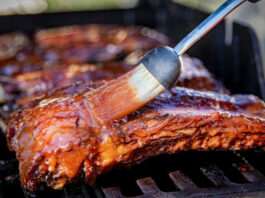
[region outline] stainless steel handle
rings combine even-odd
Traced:
[[[214,27],[221,21],[231,12],[236,8],[246,1],[247,0],[228,0],[214,12],[202,22],[191,32],[178,43],[174,48],[178,55],[182,55],[184,53],[195,43],[203,36]]]

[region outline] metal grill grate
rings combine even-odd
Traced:
[[[41,197],[83,198],[94,197],[100,198],[105,197],[111,198],[122,197],[137,197],[141,198],[148,197],[243,197],[254,196],[261,197],[265,196],[265,178],[262,173],[265,169],[261,168],[264,164],[263,160],[265,153],[252,151],[242,152],[201,152],[191,151],[189,152],[184,152],[169,156],[168,155],[160,156],[148,160],[142,164],[135,166],[128,170],[114,170],[109,173],[99,177],[95,185],[91,186],[83,183],[68,185],[64,190],[58,191],[52,190],[48,188],[36,195],[31,195],[20,187],[17,171],[17,162],[13,159],[0,161],[0,198],[11,197]],[[259,164],[259,168],[251,164],[247,161],[255,161],[255,164]]]

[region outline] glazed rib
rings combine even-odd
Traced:
[[[14,91],[23,93],[24,97],[43,94],[51,90],[56,89],[75,83],[79,81],[95,80],[108,79],[113,79],[117,77],[122,74],[126,73],[133,66],[126,65],[121,62],[110,62],[103,64],[72,64],[68,66],[61,66],[63,67],[58,66],[55,68],[44,69],[40,71],[31,72],[19,75],[14,78],[10,78],[10,82],[16,88],[13,90],[9,90],[12,92]]]
[[[182,150],[194,149],[199,150],[208,150],[223,149],[240,150],[256,148],[264,149],[265,141],[265,103],[252,95],[239,95],[231,96],[209,92],[203,92],[177,87],[162,94],[139,110],[120,120],[114,120],[109,124],[96,119],[91,113],[90,98],[92,93],[88,87],[84,88],[82,93],[76,94],[74,87],[69,87],[54,92],[53,94],[44,96],[13,115],[10,120],[7,131],[7,137],[10,149],[16,152],[19,163],[22,186],[32,191],[39,189],[42,183],[56,189],[60,189],[66,184],[82,178],[92,184],[97,176],[115,167],[138,163],[149,157],[164,153],[172,153]],[[94,89],[102,84],[90,84]]]
[[[52,56],[54,60],[73,63],[94,62],[100,62],[112,60],[119,58],[137,49],[148,50],[163,45],[168,45],[169,43],[167,38],[159,32],[147,28],[131,26],[126,27],[115,25],[89,25],[85,26],[70,26],[66,27],[43,30],[40,31],[35,34],[35,41],[38,47],[43,50],[44,56]]]
[[[60,66],[53,68],[42,69],[41,71],[36,71],[17,75],[13,77],[8,78],[3,84],[7,93],[11,94],[14,92],[23,94],[19,97],[25,97],[34,98],[34,95],[39,95],[49,91],[53,89],[57,89],[79,81],[96,80],[109,79],[113,79],[125,73],[134,68],[134,65],[131,65],[125,62],[106,62],[108,63],[94,64],[72,64],[68,66],[65,65],[60,67]],[[183,72],[177,85],[180,86],[197,90],[206,91],[214,91],[220,93],[229,93],[229,91],[219,82],[212,76],[199,60],[185,55],[183,58]]]
[[[128,27],[113,25],[89,25],[85,26],[71,26],[44,30],[40,30],[34,35],[35,45],[30,42],[30,38],[23,34],[18,32],[0,35],[0,76],[10,76],[40,70],[44,67],[54,67],[54,64],[63,64],[101,62],[119,59],[119,60],[131,52],[140,49],[146,51],[162,45],[168,45],[169,41],[166,37],[157,31],[142,27]]]

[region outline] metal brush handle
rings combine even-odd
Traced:
[[[190,33],[177,45],[176,45],[174,49],[167,47],[160,47],[153,50],[148,53],[142,58],[141,62],[150,73],[156,78],[165,89],[169,89],[175,85],[182,71],[182,66],[181,55],[185,52],[197,41],[215,26],[237,7],[247,0],[227,0],[226,2],[207,18],[200,24]],[[256,2],[259,0],[248,0],[252,2]]]
[[[214,12],[202,22],[191,32],[174,47],[174,49],[177,53],[179,56],[183,54],[195,43],[209,31],[214,27],[221,21],[231,12],[236,8],[246,1],[247,0],[228,0]]]

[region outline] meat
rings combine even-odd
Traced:
[[[23,95],[21,97],[37,95],[42,94],[53,89],[57,89],[80,81],[94,80],[107,79],[113,79],[126,72],[133,67],[120,62],[111,62],[103,64],[72,64],[68,66],[58,66],[54,68],[50,68],[18,75],[5,81],[5,88],[8,93],[19,92]]]
[[[28,37],[22,33],[11,33],[0,36],[0,102],[5,104],[0,106],[0,119],[1,123],[5,123],[11,113],[19,107],[16,103],[17,99],[24,98],[24,102],[29,100],[52,89],[59,88],[81,80],[110,79],[117,77],[120,73],[124,73],[133,67],[120,60],[136,49],[145,52],[155,47],[163,45],[168,45],[168,39],[163,35],[154,30],[141,27],[126,27],[114,25],[89,25],[87,26],[75,26],[58,28],[38,31],[34,36],[35,43],[32,43]],[[120,62],[116,62],[100,63],[107,61],[113,61],[118,60]],[[0,124],[0,127],[3,129],[4,124]],[[91,61],[98,62],[92,64]]]
[[[35,43],[32,43],[28,37],[22,33],[11,33],[0,36],[0,65],[1,101],[9,101],[18,98],[42,93],[52,89],[61,87],[80,80],[109,78],[113,78],[117,76],[114,72],[125,73],[133,67],[120,60],[135,50],[144,53],[153,48],[163,45],[168,45],[169,41],[166,37],[157,31],[142,27],[127,27],[115,25],[89,25],[85,26],[72,26],[43,30],[38,31],[34,36]],[[93,67],[95,72],[91,71],[85,63],[91,66],[94,61],[98,62]],[[102,66],[100,62],[110,61],[119,60],[118,63],[109,62]],[[113,65],[117,65],[116,69]]]
[[[37,45],[43,52],[45,57],[49,57],[56,61],[60,60],[61,61],[73,63],[88,62],[99,62],[113,60],[121,57],[137,49],[148,50],[163,45],[168,45],[169,43],[167,38],[163,35],[154,30],[149,29],[147,28],[131,26],[127,27],[115,25],[89,25],[85,26],[72,26],[38,31],[35,36],[35,41]]]
[[[84,84],[90,84],[89,80],[100,80],[104,79],[106,80],[115,78],[134,68],[134,65],[138,64],[140,56],[132,55],[127,56],[134,60],[134,62],[128,61],[127,58],[122,62],[110,62],[95,64],[76,64],[56,66],[55,68],[44,68],[41,70],[16,75],[6,78],[5,82],[1,82],[4,88],[2,99],[10,102],[8,102],[0,108],[0,115],[4,123],[8,120],[9,114],[21,106],[36,98],[37,98],[51,90],[60,88],[77,82],[84,81]],[[192,58],[187,55],[183,56],[183,72],[177,85],[180,86],[197,90],[206,91],[214,91],[220,93],[230,93],[221,83],[216,80],[210,72],[203,66],[202,62],[195,58]]]
[[[90,87],[95,88],[106,82],[98,82],[98,84],[91,83],[80,92],[82,83],[75,86],[80,88],[68,87],[57,91],[38,99],[12,115],[6,132],[10,149],[16,153],[19,164],[22,186],[32,191],[39,189],[44,184],[56,189],[63,188],[65,184],[83,179],[92,184],[97,176],[115,167],[128,166],[140,162],[149,157],[164,153],[172,153],[182,150],[194,149],[199,150],[210,150],[223,149],[240,150],[256,148],[264,149],[265,141],[265,104],[256,97],[249,95],[236,95],[232,96],[210,92],[203,92],[177,87],[170,91],[166,91],[142,108],[120,120],[114,120],[110,122],[94,119],[89,108],[90,102]]]
[[[93,112],[93,91],[109,83],[113,79],[132,69],[139,62],[139,58],[147,51],[155,47],[169,44],[168,39],[156,31],[139,27],[127,27],[108,25],[90,25],[66,27],[40,31],[35,34],[34,39],[35,45],[25,42],[15,47],[12,53],[0,60],[0,82],[3,87],[0,91],[0,96],[9,102],[0,107],[0,128],[6,128],[5,132],[10,150],[15,152],[18,159],[22,186],[31,191],[35,191],[47,185],[55,189],[61,189],[67,184],[82,179],[90,183],[94,182],[97,176],[116,167],[129,166],[141,162],[147,158],[164,153],[174,153],[178,151],[191,149],[202,150],[228,149],[235,150],[258,148],[264,150],[265,140],[265,104],[256,97],[249,95],[225,95],[230,92],[208,72],[200,61],[187,55],[183,56],[184,70],[177,87],[165,92],[137,111],[118,120],[106,120],[96,117]]]
[[[17,32],[3,35],[0,36],[0,76],[10,76],[40,70],[44,67],[54,67],[54,64],[59,65],[63,64],[101,62],[121,59],[132,51],[139,49],[146,51],[159,46],[169,44],[168,38],[156,31],[147,28],[139,27],[128,27],[113,25],[89,25],[85,26],[72,26],[38,31],[34,36],[35,43],[31,43],[29,38],[25,34]]]
[[[122,62],[107,62],[109,63],[93,64],[81,64],[61,65],[54,68],[46,68],[39,71],[30,72],[0,79],[0,83],[2,80],[2,91],[0,88],[0,98],[5,104],[0,107],[0,118],[4,123],[9,119],[9,114],[31,100],[42,95],[51,90],[60,88],[81,81],[85,81],[84,85],[85,84],[89,84],[91,80],[113,79],[128,71],[134,67]]]
[[[12,103],[19,98],[27,97],[27,100],[50,90],[59,88],[78,81],[108,79],[112,79],[130,70],[138,63],[141,56],[147,51],[155,47],[168,44],[169,42],[165,36],[153,30],[142,27],[126,27],[114,25],[90,25],[86,26],[72,26],[38,31],[34,37],[35,47],[24,34],[20,33],[7,34],[0,37],[0,47],[5,55],[12,51],[12,55],[6,56],[0,63],[1,101],[10,101]],[[197,59],[193,59],[186,56],[184,59],[184,73],[178,85],[199,90],[212,90],[221,93],[229,93],[219,82],[217,82],[214,78]],[[121,54],[128,55],[123,61],[116,61],[101,63],[107,57],[112,57],[107,60],[116,60]],[[120,49],[114,52],[108,48]],[[85,63],[88,61],[97,61],[97,63]],[[1,109],[2,115],[6,111]],[[81,58],[84,56],[93,58]],[[68,55],[69,50],[72,52]],[[79,62],[73,64],[71,62]],[[8,42],[4,43],[5,39]],[[73,61],[73,58],[78,60]],[[3,116],[8,118],[8,115]],[[112,58],[113,53],[115,54]]]
[[[22,33],[14,32],[16,33],[12,33],[1,35],[0,38],[0,80],[4,76],[12,76],[14,75],[28,72],[38,70],[41,68],[41,64],[43,63],[42,58],[35,53],[33,51],[33,45],[28,37]]]
[[[131,65],[124,61],[122,62],[110,62],[98,64],[72,64],[68,66],[64,65],[53,68],[49,68],[43,69],[39,71],[30,72],[22,74],[15,75],[14,77],[8,78],[3,83],[6,91],[8,94],[17,93],[22,93],[22,97],[28,97],[32,98],[33,95],[37,95],[42,94],[48,91],[53,89],[57,89],[79,81],[94,80],[109,79],[113,79],[127,72],[133,68],[135,64]],[[229,91],[219,82],[212,76],[198,59],[192,58],[186,55],[183,58],[183,72],[180,79],[178,83],[179,86],[190,88],[197,90],[206,91],[215,91],[219,93],[229,93]]]
[[[0,61],[14,57],[18,52],[24,49],[30,48],[31,44],[31,43],[27,36],[22,33],[16,32],[12,33],[11,33],[0,36]]]

